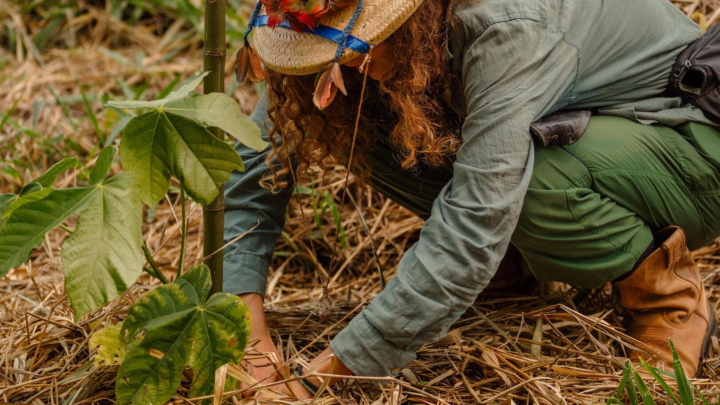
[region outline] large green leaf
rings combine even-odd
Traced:
[[[43,238],[46,233],[59,225],[71,215],[84,207],[98,191],[98,187],[52,190],[43,198],[22,204],[11,211],[0,231],[0,278],[10,270],[22,264],[29,256],[34,248]],[[39,193],[31,193],[27,197],[33,196]]]
[[[142,343],[128,353],[118,372],[116,383],[116,397],[119,405],[130,404],[139,405],[162,404],[170,400],[179,387],[182,373],[186,366],[191,366],[195,374],[190,387],[190,397],[213,394],[215,370],[227,363],[237,364],[242,359],[250,331],[250,314],[242,300],[236,296],[225,293],[218,293],[205,301],[211,285],[209,269],[203,265],[198,265],[170,284],[161,286],[147,294],[131,308],[121,331],[121,337],[127,341],[144,334]]]
[[[195,94],[194,89],[208,73],[208,71],[187,85],[172,93],[164,99],[149,101],[138,101],[134,100],[120,101],[111,101],[107,105],[112,107],[125,109],[148,108],[158,111],[164,111],[189,118],[201,123],[207,127],[217,127],[229,134],[245,145],[258,151],[263,151],[267,147],[267,143],[261,139],[261,132],[257,125],[244,116],[238,104],[230,97],[222,93],[215,93],[204,95]]]
[[[65,277],[66,290],[77,319],[101,306],[120,295],[137,280],[141,273],[144,260],[141,250],[142,244],[142,206],[135,190],[129,173],[122,173],[99,184],[79,214],[77,225],[74,232],[64,242],[62,250],[62,260]]]
[[[230,97],[222,93],[215,93],[202,95],[194,94],[168,102],[163,108],[166,111],[193,119],[209,127],[216,127],[231,135],[243,144],[258,151],[262,151],[267,147],[267,143],[261,139],[261,132],[258,126],[244,116],[238,104]]]
[[[164,197],[168,189],[171,175],[177,177],[191,198],[205,205],[210,204],[219,192],[218,186],[227,181],[233,170],[243,170],[242,160],[231,146],[214,137],[207,129],[193,120],[159,110],[155,110],[136,117],[126,127],[120,144],[122,161],[126,170],[134,175],[141,200],[151,206]]]

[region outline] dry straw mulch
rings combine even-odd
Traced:
[[[400,403],[456,404],[475,403],[488,404],[531,403],[548,404],[603,403],[617,388],[627,347],[647,348],[623,334],[621,313],[609,288],[593,292],[578,308],[573,301],[575,290],[535,296],[483,295],[442,340],[422,348],[416,361],[385,385],[377,386],[372,379],[357,378],[340,385],[323,395],[323,403],[395,404]],[[85,177],[99,138],[80,97],[80,87],[89,97],[101,131],[108,134],[117,117],[102,110],[102,94],[122,97],[122,89],[149,83],[146,94],[154,98],[178,73],[186,77],[201,68],[201,43],[196,35],[184,35],[189,23],[178,17],[169,23],[131,26],[110,16],[105,2],[78,2],[78,9],[58,34],[63,40],[73,35],[78,45],[74,48],[53,47],[43,52],[33,52],[27,41],[43,26],[23,13],[19,4],[0,0],[0,17],[22,40],[16,48],[0,50],[0,114],[18,101],[12,120],[0,133],[0,192],[17,191],[21,179],[30,180],[55,160],[70,154],[80,154],[83,167],[60,178],[60,186],[74,186]],[[403,252],[417,239],[423,221],[366,187],[350,180],[348,198],[341,215],[348,247],[340,249],[329,290],[334,303],[329,321],[322,322],[316,300],[322,295],[321,278],[309,261],[313,246],[327,268],[336,236],[331,207],[319,213],[319,229],[310,206],[320,206],[327,196],[339,204],[345,175],[333,173],[315,181],[314,193],[304,193],[291,202],[288,222],[269,275],[268,320],[286,359],[296,357],[306,360],[325,348],[332,337],[381,289],[377,263],[390,279]],[[158,284],[145,275],[128,293],[76,323],[65,296],[58,251],[65,234],[54,230],[27,263],[0,280],[0,402],[38,404],[112,403],[116,366],[93,366],[94,350],[87,342],[94,331],[122,320],[131,304]],[[179,208],[172,195],[149,214],[143,233],[156,260],[169,277],[175,273],[179,246]],[[715,308],[720,300],[720,247],[717,243],[702,250],[696,256]],[[715,338],[705,369],[706,378],[694,382],[710,400],[717,402],[720,391],[720,345]],[[201,209],[191,203],[187,260],[191,263],[201,258]],[[709,25],[720,20],[718,1],[677,1],[689,17],[701,13]],[[250,112],[257,98],[254,87],[241,85],[233,91],[245,111]],[[670,403],[658,384],[649,383],[658,404]],[[178,403],[198,403],[186,397],[187,381],[173,400]],[[109,56],[103,49],[111,49],[123,58]],[[234,403],[253,401],[232,395]],[[237,11],[242,15],[250,10],[248,4]],[[231,78],[231,60],[226,69]],[[372,255],[374,241],[377,259]],[[301,205],[307,220],[302,220]]]

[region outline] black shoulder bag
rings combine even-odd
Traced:
[[[670,79],[668,89],[671,95],[680,97],[685,101],[699,108],[705,113],[706,117],[720,124],[720,24],[712,27],[698,40],[689,45],[679,56],[673,68]]]

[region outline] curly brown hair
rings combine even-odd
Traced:
[[[396,60],[396,70],[390,79],[380,82],[368,80],[353,160],[353,168],[364,178],[371,172],[365,157],[376,140],[374,134],[387,134],[387,141],[400,157],[402,168],[411,169],[421,160],[433,168],[446,163],[460,145],[458,118],[452,116],[443,100],[448,88],[450,77],[446,47],[448,23],[447,12],[452,0],[426,0],[410,18],[386,40]],[[263,180],[263,186],[277,190],[287,187],[293,176],[312,175],[315,165],[323,171],[329,171],[339,164],[347,165],[364,76],[356,69],[343,66],[343,75],[348,93],[347,97],[339,94],[327,108],[320,110],[312,103],[316,76],[300,76],[284,75],[270,70],[266,70],[267,84],[266,89],[270,103],[268,111],[269,119],[265,125],[269,132],[272,149],[266,159],[271,172]],[[290,165],[292,158],[295,165],[294,174]]]

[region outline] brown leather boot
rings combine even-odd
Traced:
[[[712,308],[709,304],[701,278],[692,256],[686,245],[685,233],[678,227],[668,227],[657,233],[658,244],[663,240],[661,247],[656,250],[629,276],[617,284],[621,297],[621,304],[632,316],[628,326],[628,334],[650,346],[663,357],[649,364],[672,369],[672,355],[669,344],[671,337],[687,375],[699,377],[702,372],[702,362],[706,355],[712,336],[718,333],[716,320]],[[647,361],[648,354],[631,351],[629,356],[636,363],[641,355]]]

